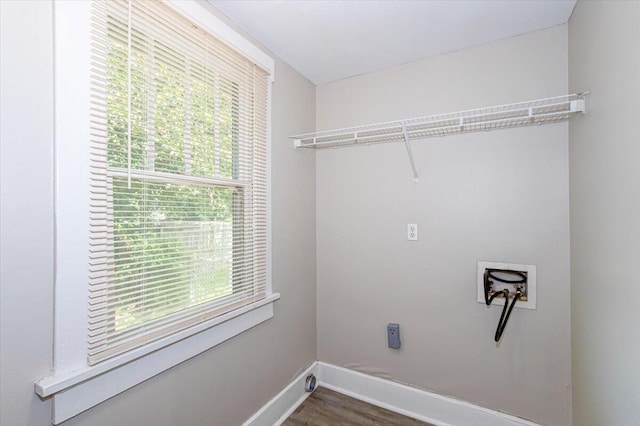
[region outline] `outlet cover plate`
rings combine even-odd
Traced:
[[[410,241],[417,241],[418,239],[418,225],[416,224],[408,224],[407,227],[407,239]]]
[[[484,273],[486,269],[498,269],[513,270],[527,273],[527,301],[520,301],[516,303],[515,308],[520,308],[536,310],[536,265],[529,265],[505,263],[481,261],[478,261],[477,272],[477,301],[485,305],[484,290]],[[494,299],[491,305],[496,305],[503,306],[505,302],[504,298],[499,297]]]

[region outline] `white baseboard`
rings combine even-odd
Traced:
[[[309,374],[313,374],[318,378],[318,372],[317,370],[318,362],[314,362],[311,366],[296,378],[249,419],[243,423],[243,426],[278,426],[282,424],[310,394],[304,390],[306,378]]]
[[[316,375],[318,385],[406,416],[439,426],[540,426],[533,422],[452,398],[429,392],[394,382],[322,362],[315,362],[242,425],[245,426],[280,426],[310,394],[304,391],[305,378],[310,374]]]
[[[535,423],[513,416],[481,407],[473,404],[422,390],[326,363],[318,362],[318,371],[317,375],[319,387],[324,387],[369,403],[407,416],[439,426],[540,426]]]

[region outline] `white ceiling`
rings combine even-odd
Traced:
[[[440,54],[561,24],[567,22],[577,0],[524,0],[374,1],[365,0],[335,1],[324,0],[308,1],[280,0],[207,0],[214,6],[290,65],[316,84],[320,84],[393,66]]]

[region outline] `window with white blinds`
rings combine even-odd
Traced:
[[[108,0],[93,4],[91,100],[91,159],[88,360],[90,365],[208,320],[266,297],[267,231],[267,150],[268,72],[159,1],[128,1]]]

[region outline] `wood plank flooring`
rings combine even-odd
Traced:
[[[285,426],[335,426],[340,425],[359,426],[363,425],[396,426],[430,426],[429,424],[404,416],[350,397],[321,387],[315,390],[282,425]]]

